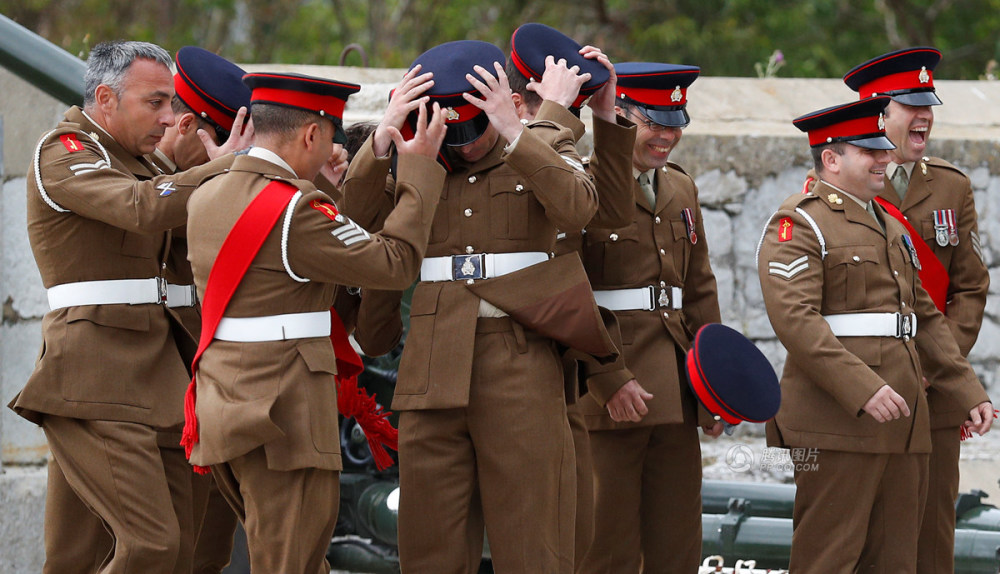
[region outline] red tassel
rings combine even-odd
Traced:
[[[386,448],[398,450],[398,430],[394,428],[388,418],[391,413],[384,410],[382,406],[377,403],[375,396],[369,396],[365,390],[358,387],[356,376],[343,376],[337,375],[338,409],[345,418],[354,417],[360,426],[365,435],[377,469],[381,471],[386,469],[393,465],[393,461]]]
[[[185,421],[180,444],[184,447],[186,459],[190,460],[193,446],[199,442],[198,422],[196,412],[196,384],[193,377],[186,391],[184,402],[184,411]],[[204,475],[210,473],[210,468],[197,465],[192,465],[195,472]]]

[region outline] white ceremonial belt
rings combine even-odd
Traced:
[[[516,252],[514,253],[481,253],[425,258],[421,265],[420,280],[425,282],[488,279],[511,273],[550,259],[546,252]]]
[[[670,308],[677,310],[682,309],[682,289],[678,287],[660,287],[651,285],[647,287],[626,289],[606,290],[594,291],[594,296],[598,305],[613,311],[640,310],[652,311],[661,308]]]
[[[214,335],[214,339],[236,342],[259,342],[321,337],[328,337],[331,332],[331,317],[329,311],[273,315],[269,316],[241,318],[223,317],[220,321]]]
[[[859,337],[866,336],[889,337],[908,339],[916,335],[917,329],[917,316],[912,313],[904,314],[898,312],[894,313],[857,313],[830,315],[824,317],[836,337]]]
[[[195,306],[198,302],[197,294],[195,285],[191,284],[185,285],[167,284],[167,306],[172,308],[181,307],[190,307]]]
[[[54,310],[66,307],[90,305],[121,304],[137,305],[142,304],[159,304],[167,302],[167,282],[161,278],[151,278],[149,279],[134,279],[87,281],[62,284],[49,288],[47,294],[50,309]]]

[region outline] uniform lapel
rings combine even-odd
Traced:
[[[885,234],[883,230],[866,209],[840,191],[828,185],[825,182],[819,181],[814,189],[814,193],[831,209],[835,211],[841,211],[849,221],[866,226],[883,235]],[[830,198],[834,198],[833,202]]]
[[[664,211],[674,198],[674,195],[671,191],[668,181],[670,175],[666,168],[662,168],[656,171],[656,207],[653,213],[658,214]]]
[[[922,160],[915,163],[908,187],[901,206],[901,211],[907,212],[914,206],[931,196],[931,188],[929,184],[933,177],[932,173],[928,169],[925,173],[925,162]]]
[[[640,208],[649,213],[653,213],[654,209],[650,206],[642,189],[636,178],[632,178],[632,186],[634,202],[638,208]]]
[[[900,209],[901,200],[889,178],[888,175],[883,177],[885,186],[882,192],[879,193],[879,197],[887,201],[896,207]]]

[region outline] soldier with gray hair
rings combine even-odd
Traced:
[[[189,376],[177,342],[184,332],[169,308],[194,305],[193,285],[169,285],[163,274],[163,262],[170,245],[170,230],[185,224],[187,199],[201,178],[224,167],[216,162],[175,175],[160,175],[149,156],[174,120],[171,104],[174,88],[170,55],[157,45],[139,42],[113,42],[96,45],[88,61],[84,108],[71,107],[57,127],[43,135],[34,151],[27,190],[28,238],[51,306],[43,321],[43,343],[32,375],[10,405],[15,412],[43,428],[52,454],[46,522],[46,572],[60,571],[59,555],[67,550],[51,543],[73,528],[82,505],[98,516],[114,539],[113,548],[96,560],[102,573],[176,573],[190,571],[190,552],[184,553],[178,509],[191,507],[189,469],[182,450],[162,438],[183,423],[183,395]],[[212,152],[232,157],[226,145]]]

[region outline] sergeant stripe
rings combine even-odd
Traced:
[[[339,228],[332,231],[332,234],[343,242],[346,246],[350,246],[358,242],[370,240],[370,234],[360,226],[348,218],[347,223]]]
[[[582,163],[571,157],[565,155],[561,155],[562,159],[570,166],[579,171],[585,171]]]

